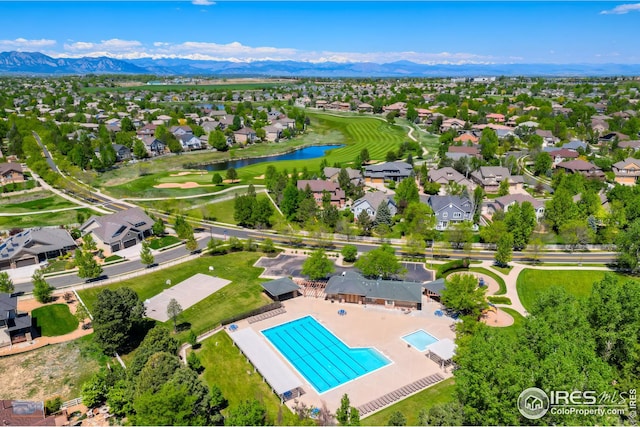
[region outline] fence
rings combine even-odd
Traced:
[[[227,325],[231,323],[251,317],[257,315],[265,313],[269,311],[277,309],[282,307],[282,304],[279,302],[276,302],[269,304],[247,312],[243,313],[221,320],[221,325]]]
[[[82,404],[82,398],[80,397],[62,403],[60,409],[67,409],[67,408]]]

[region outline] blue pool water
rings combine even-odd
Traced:
[[[263,334],[278,350],[317,391],[321,393],[387,365],[391,362],[376,350],[371,348],[351,348],[346,345],[311,316],[308,316],[271,328],[262,331]]]
[[[418,350],[423,351],[431,344],[432,344],[439,340],[423,330],[419,330],[408,335],[402,337],[402,339],[411,345]]]

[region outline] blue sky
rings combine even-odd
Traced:
[[[640,63],[639,39],[636,28],[640,27],[640,3],[604,2],[527,2],[523,1],[465,2],[461,1],[397,2],[340,1],[308,2],[287,1],[281,2],[258,1],[254,2],[196,0],[190,1],[89,2],[79,1],[61,2],[49,1],[0,2],[0,50],[39,51],[55,57],[104,56],[126,59],[145,57],[161,57],[250,61],[270,59],[279,60],[376,62],[380,63],[407,60],[422,63]]]

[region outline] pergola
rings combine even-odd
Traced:
[[[455,354],[456,345],[453,340],[447,338],[435,342],[426,347],[427,353],[427,357],[439,364],[442,369],[452,364],[452,359]]]
[[[278,357],[258,334],[253,329],[247,328],[229,334],[234,343],[253,365],[255,370],[260,373],[263,378],[280,398],[282,402],[294,397],[299,397],[302,393],[302,383],[298,378],[284,362]]]

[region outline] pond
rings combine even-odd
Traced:
[[[223,171],[232,168],[237,169],[251,165],[266,162],[272,162],[288,160],[303,160],[323,157],[327,151],[338,148],[343,147],[343,145],[325,145],[321,146],[311,146],[299,149],[288,153],[264,157],[240,159],[221,162],[200,166],[209,171]]]

